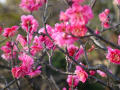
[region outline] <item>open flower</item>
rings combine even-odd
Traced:
[[[120,50],[116,49],[111,49],[113,48],[108,47],[108,52],[106,56],[107,59],[111,62],[116,64],[120,64]]]
[[[28,16],[22,15],[21,18],[22,23],[21,24],[22,28],[27,32],[29,31],[29,33],[31,33],[32,35],[32,33],[37,31],[38,25],[39,27],[37,20],[31,15],[26,15]]]
[[[88,77],[88,75],[84,69],[79,66],[76,66],[75,74],[76,74],[79,80],[80,81],[84,83],[85,83]]]
[[[5,28],[4,31],[3,36],[8,37],[13,37],[18,29],[20,27],[18,26],[13,26],[10,28]]]
[[[45,0],[21,0],[20,7],[25,11],[29,11],[30,12],[38,10],[39,8],[43,6],[43,4],[47,1]]]

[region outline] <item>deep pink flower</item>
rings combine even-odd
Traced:
[[[60,21],[68,21],[69,19],[66,13],[65,13],[61,11],[60,14]]]
[[[95,34],[100,34],[100,32],[97,28],[95,31]]]
[[[49,37],[45,36],[39,36],[39,41],[42,47],[44,48],[45,45],[47,49],[55,49],[55,45],[54,47],[53,43]],[[52,38],[52,35],[54,32],[53,28],[49,25],[46,25],[46,28],[48,33]],[[46,33],[45,28],[41,28],[39,31],[39,33],[44,33],[45,34]]]
[[[72,85],[73,82],[73,87],[76,87],[78,85],[79,81],[78,77],[75,75],[68,75],[67,82],[70,88]]]
[[[16,67],[12,68],[12,70],[11,71],[13,76],[18,79],[18,78],[23,77],[27,74],[29,73],[29,71],[27,67],[25,66],[19,66],[21,67]]]
[[[88,77],[88,75],[84,69],[79,66],[76,66],[75,74],[76,74],[79,80],[80,81],[84,83],[85,83]]]
[[[78,48],[78,47],[73,45],[69,45],[68,48],[68,52],[70,56],[74,56],[75,54],[75,58],[77,61],[84,52],[83,48],[82,47]]]
[[[21,24],[22,28],[27,32],[29,31],[32,35],[33,32],[36,32],[38,27],[39,26],[37,20],[31,15],[27,15],[29,16],[22,15],[21,18],[22,23]]]
[[[76,36],[85,36],[86,32],[87,34],[87,30],[86,26],[78,24],[74,24],[70,26],[68,26],[70,27],[66,29],[68,29],[67,32],[72,34]]]
[[[31,68],[31,67],[34,63],[34,61],[32,57],[27,55],[28,54],[23,53],[23,54],[19,56],[19,60],[23,61],[22,62],[22,66],[26,66],[27,68]]]
[[[20,41],[18,42],[23,46],[21,47],[25,47],[27,43],[27,39],[21,35],[19,33],[16,39],[16,41]]]
[[[37,69],[33,69],[33,67],[34,61],[32,57],[24,53],[23,53],[19,56],[19,60],[22,61],[21,65],[18,67],[16,67],[12,68],[12,73],[15,78],[25,77],[23,76],[28,75],[31,77],[31,78],[40,74],[41,70],[40,71],[41,66],[37,66],[39,67]]]
[[[106,73],[100,70],[97,70],[97,73],[102,77],[107,77]]]
[[[32,45],[31,48],[30,53],[34,56],[42,50],[44,48],[42,46]]]
[[[109,16],[108,18],[110,11],[109,9],[105,9],[102,13],[99,14],[99,18],[103,27],[105,28],[109,28],[110,27],[109,22]]]
[[[41,6],[42,8],[42,5],[47,1],[45,0],[21,0],[20,7],[25,11],[30,11],[30,12],[38,10]]]
[[[72,37],[72,36],[67,34],[63,32],[55,32],[54,34],[53,32],[52,38],[54,39],[55,43],[56,44],[60,46],[60,47],[69,45],[74,43],[77,39]]]
[[[16,58],[16,52],[10,53],[12,52],[8,53],[4,53],[0,56],[7,61],[9,61],[13,59],[14,58]]]
[[[2,32],[3,28],[0,26],[0,35]]]
[[[40,66],[38,66],[36,70],[31,70],[33,71],[28,74],[31,78],[36,76],[40,74],[41,72],[40,68],[42,67]]]
[[[111,62],[116,64],[120,64],[120,50],[116,49],[111,49],[113,48],[108,47],[108,52],[106,56],[107,59]]]
[[[73,3],[72,7],[67,9],[65,13],[69,16],[69,20],[71,24],[77,24],[84,25],[88,23],[88,21],[92,19],[94,15],[93,16],[92,8],[91,10],[90,6],[86,5],[82,6],[78,3]]]
[[[93,75],[91,76],[95,75],[96,71],[92,70],[89,71],[90,75]]]
[[[13,37],[18,29],[20,27],[16,26],[12,26],[11,28],[5,28],[4,31],[3,36],[8,37]]]
[[[15,43],[10,42],[6,42],[6,45],[1,47],[1,49],[3,52],[4,53],[0,56],[4,59],[8,61],[11,60],[13,60],[11,59],[16,57],[16,53],[17,49],[15,45],[13,44]],[[13,49],[13,53],[12,51]],[[12,55],[13,55],[13,56],[12,57]]]

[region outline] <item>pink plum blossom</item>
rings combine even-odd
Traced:
[[[33,71],[28,74],[31,78],[36,76],[40,74],[41,72],[40,68],[42,67],[40,66],[38,66],[36,70],[31,70]]]
[[[28,16],[22,15],[21,18],[22,23],[21,24],[22,28],[27,32],[29,31],[32,35],[33,32],[36,32],[39,25],[38,24],[37,20],[31,15],[26,15]]]
[[[18,26],[13,26],[10,28],[5,28],[3,34],[3,36],[8,37],[13,37],[18,29],[20,27]]]
[[[76,68],[75,73],[79,80],[80,81],[83,83],[85,83],[88,77],[88,75],[84,69],[79,66],[76,66]]]
[[[93,13],[91,8],[89,8],[91,7],[86,5],[82,6],[78,4],[80,3],[73,3],[72,7],[67,9],[66,12],[69,17],[69,20],[71,24],[77,24],[84,25],[88,23],[88,21],[92,19],[93,17]]]
[[[49,37],[42,35],[44,36],[39,36],[39,40],[42,47],[44,48],[44,44],[45,45],[47,49],[55,49],[55,45],[54,47],[53,43]],[[52,36],[52,35],[54,32],[53,28],[49,25],[46,25],[47,32],[50,36],[51,38]],[[43,33],[46,34],[45,28],[41,28],[39,31],[39,33]]]
[[[102,72],[104,71],[98,70],[97,69],[97,73],[102,77],[107,77],[106,73]]]
[[[31,67],[34,63],[34,61],[32,57],[27,55],[28,54],[23,53],[23,54],[19,56],[19,60],[23,61],[22,62],[22,66],[27,66],[25,67],[31,68]]]
[[[0,35],[2,32],[3,28],[0,26]]]
[[[109,28],[110,27],[109,22],[109,16],[108,18],[110,11],[109,9],[105,9],[102,13],[99,14],[99,18],[103,27],[105,28]]]
[[[24,53],[23,53],[19,56],[19,60],[22,62],[20,66],[18,67],[16,67],[12,68],[12,73],[15,78],[18,78],[26,76],[24,75],[29,75],[31,78],[40,74],[41,71],[40,70],[41,66],[38,66],[37,69],[33,69],[34,59],[30,56]]]
[[[67,28],[68,30],[66,31],[74,35],[75,36],[85,36],[86,32],[87,34],[87,30],[86,26],[78,24],[73,24]]]
[[[74,43],[77,39],[72,37],[72,36],[67,34],[63,32],[55,32],[57,33],[53,33],[52,37],[57,45],[61,46],[60,47],[69,45]]]
[[[20,6],[24,11],[28,11],[30,12],[37,11],[41,6],[42,8],[43,4],[47,1],[45,0],[21,0]]]
[[[27,43],[27,39],[21,35],[19,33],[16,39],[16,41],[20,41],[19,42],[23,48],[24,47],[25,47]]]
[[[16,57],[16,53],[17,49],[15,45],[13,44],[15,43],[10,42],[6,42],[6,45],[1,47],[1,49],[3,52],[4,53],[0,56],[4,59],[8,61],[11,60],[13,60],[11,59]]]
[[[92,70],[89,71],[90,75],[93,75],[91,76],[95,75],[96,71]]]
[[[23,77],[27,74],[28,74],[29,71],[27,67],[25,66],[19,66],[21,67],[16,67],[12,68],[12,70],[11,71],[13,76],[18,79],[18,78]]]
[[[69,19],[66,13],[65,13],[61,11],[60,14],[60,21],[68,21]]]
[[[113,48],[108,47],[108,52],[106,56],[106,57],[111,63],[120,64],[120,50],[116,49],[111,49]]]
[[[69,45],[67,49],[68,49],[68,52],[70,56],[75,56],[75,60],[78,60],[80,57],[84,52],[83,48],[82,47],[78,48],[78,47],[73,45]]]

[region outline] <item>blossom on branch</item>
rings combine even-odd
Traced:
[[[83,83],[85,83],[88,77],[88,75],[84,69],[79,66],[76,66],[75,74],[76,74],[80,82],[81,81]]]
[[[102,13],[99,14],[99,18],[101,22],[101,25],[105,28],[109,28],[110,27],[109,22],[110,22],[109,18],[110,20],[109,16],[110,10],[109,9],[105,9]]]
[[[106,57],[111,63],[120,64],[120,50],[116,49],[111,49],[113,48],[108,47],[108,52],[106,56]]]
[[[28,16],[22,15],[21,18],[22,23],[21,24],[22,29],[24,29],[27,33],[29,31],[30,34],[33,34],[33,32],[36,32],[39,25],[38,24],[37,20],[31,15],[26,15]]]
[[[32,57],[27,55],[27,54],[24,53],[19,56],[19,60],[23,62],[22,63],[18,68],[17,66],[13,68],[12,69],[12,73],[14,77],[18,79],[18,78],[23,77],[26,75],[30,75],[28,76],[33,77],[38,75],[42,72],[40,70],[41,66],[37,66],[39,67],[35,70],[33,68],[34,61]]]
[[[8,37],[13,37],[18,29],[20,27],[18,26],[13,26],[10,28],[5,28],[3,34],[3,36]]]
[[[43,4],[47,1],[45,0],[21,0],[20,7],[25,11],[31,12],[36,11],[41,7],[43,6]]]

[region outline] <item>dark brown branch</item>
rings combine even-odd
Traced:
[[[115,48],[120,49],[120,46],[117,45],[107,40],[99,35],[95,34],[93,30],[91,28],[87,27],[89,32],[94,35],[94,36],[107,44],[108,44]]]
[[[5,86],[6,87],[1,90],[3,90],[7,89],[9,87],[14,84],[17,80],[18,79],[15,79],[9,83]]]

